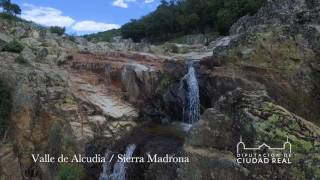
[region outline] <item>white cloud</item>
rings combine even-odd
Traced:
[[[114,0],[112,4],[114,6],[116,6],[122,8],[128,8],[128,3],[130,2],[134,2],[137,0]]]
[[[145,0],[144,2],[148,4],[149,3],[153,3],[155,1],[153,0]]]
[[[55,26],[68,27],[72,25],[75,21],[75,20],[68,16],[64,16],[60,10],[54,8],[48,7],[35,6],[35,5],[25,3],[22,6],[23,9],[21,17],[23,18],[45,26]]]
[[[113,6],[121,7],[122,8],[128,8],[128,4],[124,1],[126,0],[116,0],[113,2]]]
[[[72,30],[79,32],[97,32],[120,28],[120,26],[116,24],[109,24],[100,22],[90,21],[81,21],[76,23],[72,26]]]
[[[54,26],[67,27],[67,31],[71,30],[75,31],[76,34],[81,34],[90,33],[109,30],[112,29],[116,29],[120,28],[120,26],[116,24],[111,24],[100,22],[93,21],[89,20],[85,21],[79,21],[77,22],[72,18],[68,16],[63,15],[63,14],[60,10],[50,7],[43,7],[25,3],[22,6],[23,9],[21,17],[27,20],[40,24],[44,26]],[[126,2],[131,2],[136,0],[126,0]]]

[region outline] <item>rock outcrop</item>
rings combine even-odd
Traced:
[[[16,159],[10,163],[19,162],[10,170],[15,170],[16,175],[20,174],[19,179],[26,178],[30,175],[28,173],[30,169],[36,169],[32,176],[36,177],[49,177],[50,171],[39,171],[39,164],[34,164],[29,153],[42,153],[56,151],[56,147],[52,146],[48,137],[53,136],[50,130],[55,123],[67,132],[69,131],[68,122],[73,116],[61,107],[66,103],[66,98],[68,97],[66,89],[67,85],[64,71],[43,64],[35,68],[30,65],[16,63],[15,60],[18,55],[14,53],[1,52],[0,69],[0,80],[6,83],[10,92],[12,99],[11,117],[8,135],[6,140],[7,144],[11,144],[16,151],[10,152],[12,157],[16,156]],[[1,166],[6,167],[7,162],[1,159]],[[2,178],[10,178],[5,175]],[[63,136],[67,138],[67,133]],[[2,146],[7,146],[6,143]],[[77,147],[72,147],[76,150]],[[5,155],[3,158],[7,158]]]
[[[81,53],[73,55],[72,59],[66,62],[66,66],[70,67],[74,69],[90,72],[93,72],[100,77],[100,79],[104,81],[105,85],[111,87],[113,86],[118,88],[124,92],[128,100],[132,102],[142,101],[148,97],[151,97],[155,90],[156,84],[159,80],[159,78],[163,68],[162,65],[166,57],[157,56],[149,54],[137,53],[127,53],[113,52],[109,52],[105,54],[89,54]]]
[[[313,124],[277,105],[267,95],[265,91],[245,91],[238,89],[223,95],[213,108],[209,109],[204,113],[199,122],[194,125],[186,142],[184,148],[186,154],[192,157],[191,163],[182,165],[178,172],[180,179],[273,179],[277,178],[286,179],[315,179],[319,177],[319,157],[315,154],[319,153],[320,133],[320,128]],[[264,143],[272,147],[281,147],[283,143],[288,138],[292,146],[293,157],[291,158],[292,164],[236,164],[236,147],[241,136],[248,147],[257,147]]]
[[[212,57],[201,61],[202,66],[201,73],[204,78],[201,86],[208,95],[205,99],[212,98],[211,105],[224,93],[220,87],[224,85],[226,90],[231,90],[238,86],[248,90],[253,89],[266,89],[271,97],[283,106],[303,117],[318,124],[320,103],[319,98],[319,72],[317,67],[319,66],[319,52],[320,46],[319,42],[320,34],[318,30],[318,14],[319,5],[317,2],[306,0],[285,0],[283,1],[268,2],[255,16],[247,16],[240,19],[231,29],[231,36],[223,38],[211,43],[214,48]],[[232,84],[225,82],[233,82]]]
[[[73,54],[80,51],[83,44],[71,41],[68,36],[53,34],[47,29],[28,22],[20,21],[12,21],[1,19],[1,51],[3,45],[10,43],[14,40],[16,44],[22,47],[22,52],[6,52],[10,50],[0,52],[0,81],[6,85],[12,101],[11,115],[6,132],[0,146],[0,179],[55,179],[61,165],[54,164],[33,162],[31,154],[44,154],[49,153],[55,157],[62,153],[66,155],[85,154],[86,143],[92,141],[97,135],[115,140],[137,125],[135,121],[139,115],[137,110],[129,104],[122,101],[121,97],[116,96],[102,87],[87,81],[90,77],[83,76],[66,71],[56,65],[62,64],[71,59]]]
[[[83,142],[88,142],[94,138],[98,134],[107,138],[111,138],[115,140],[120,138],[124,135],[130,130],[136,126],[135,122],[137,119],[139,114],[138,110],[129,103],[122,100],[115,91],[102,84],[89,84],[97,78],[95,75],[86,74],[85,77],[71,72],[69,82],[69,90],[72,95],[74,99],[80,106],[80,108],[77,113],[82,121],[75,121],[71,122],[71,126],[73,130],[79,139],[86,140]],[[91,82],[85,81],[89,79],[91,80]]]

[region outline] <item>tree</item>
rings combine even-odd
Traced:
[[[49,28],[49,29],[51,33],[55,33],[61,36],[62,35],[65,33],[65,27],[53,26]]]
[[[0,0],[0,7],[2,7],[4,12],[11,15],[15,15],[13,16],[21,14],[21,10],[19,6],[16,4],[11,3],[11,1],[9,0]]]
[[[130,38],[134,41],[136,42],[141,40],[141,39],[145,37],[145,27],[143,21],[131,20],[131,22],[126,24],[122,26],[121,31],[122,36],[125,38]]]
[[[21,10],[19,6],[16,4],[11,4],[9,9],[11,10],[9,10],[10,14],[15,15],[20,15],[21,14]]]
[[[1,7],[2,7],[4,12],[7,13],[9,13],[10,6],[11,4],[10,0],[2,0],[1,3]]]

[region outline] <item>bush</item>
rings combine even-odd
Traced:
[[[53,26],[51,28],[50,26],[50,31],[51,33],[55,33],[61,36],[62,35],[65,33],[65,27]]]
[[[58,175],[58,179],[61,180],[80,180],[84,178],[85,174],[84,170],[81,166],[77,165],[69,164],[63,164],[59,169]]]
[[[19,55],[15,60],[16,63],[21,64],[27,64],[26,58],[25,60],[23,57],[24,56]]]
[[[17,53],[21,53],[23,51],[24,47],[19,41],[15,40],[12,41],[7,44],[3,46],[2,51],[5,51]]]
[[[11,99],[10,92],[6,85],[1,81],[0,82],[0,97],[1,95],[0,102],[0,136],[2,137],[8,128],[9,127],[9,123],[11,107]]]

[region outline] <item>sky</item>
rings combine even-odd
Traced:
[[[21,7],[22,11],[21,17],[27,20],[46,26],[57,26],[66,27],[67,34],[80,35],[104,31],[117,28],[133,19],[136,19],[156,9],[160,0],[88,0],[84,1],[70,0],[12,0],[10,1],[17,4]]]

